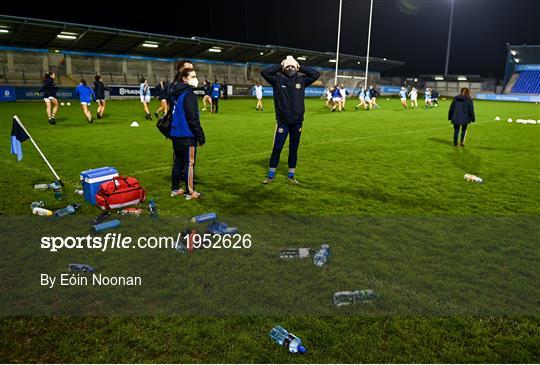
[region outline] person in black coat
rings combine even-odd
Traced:
[[[100,75],[95,75],[94,88],[94,92],[96,100],[98,104],[97,115],[97,119],[101,119],[103,117],[106,105],[105,95],[105,91],[110,91],[110,89],[105,86]]]
[[[465,147],[464,143],[468,125],[473,122],[475,122],[475,116],[473,102],[471,97],[469,88],[462,88],[460,95],[455,96],[449,108],[448,118],[454,126],[454,146],[458,146],[458,139],[460,128],[461,130],[461,136],[460,145]]]
[[[56,93],[57,93],[58,88],[56,85],[55,80],[56,76],[54,72],[46,72],[44,79],[43,84],[39,90],[39,93],[43,93],[43,99],[46,105],[46,110],[48,118],[48,122],[52,125],[55,125],[56,123],[55,117],[58,110],[58,102]]]
[[[300,66],[292,56],[288,56],[281,64],[270,66],[261,72],[262,76],[273,88],[273,93],[276,117],[277,122],[273,148],[270,160],[267,178],[263,182],[265,185],[271,183],[274,179],[281,152],[284,146],[287,136],[289,136],[288,181],[294,184],[299,184],[295,177],[295,171],[297,160],[297,155],[304,118],[305,107],[304,106],[305,88],[311,85],[319,78],[320,74],[317,70],[304,65]]]

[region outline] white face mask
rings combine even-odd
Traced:
[[[195,88],[198,87],[198,80],[195,76],[194,78],[192,78],[188,81],[188,85],[189,85]]]

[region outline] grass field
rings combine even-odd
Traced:
[[[88,126],[77,104],[59,109],[56,127],[47,123],[42,103],[0,103],[1,226],[2,230],[0,329],[0,360],[7,362],[514,362],[540,362],[540,273],[539,260],[540,126],[504,122],[508,118],[540,119],[540,107],[535,104],[475,102],[477,122],[471,126],[465,147],[452,147],[452,128],[446,119],[448,101],[436,109],[402,110],[398,100],[381,100],[380,111],[354,111],[350,101],[347,112],[329,114],[320,100],[308,100],[296,175],[302,185],[292,186],[286,182],[286,148],[283,153],[276,181],[268,187],[261,184],[266,172],[274,129],[274,116],[270,98],[265,100],[266,112],[255,112],[253,100],[222,100],[219,115],[200,114],[208,143],[197,151],[196,184],[204,199],[192,201],[169,197],[172,148],[151,122],[145,121],[139,101],[110,101],[105,119]],[[30,202],[43,199],[48,207],[57,208],[83,199],[73,193],[81,170],[112,165],[123,175],[136,176],[159,207],[160,221],[151,221],[148,217],[122,218],[122,227],[114,232],[133,236],[174,235],[188,226],[191,215],[214,211],[224,221],[253,236],[250,250],[204,250],[187,257],[171,250],[62,250],[52,253],[38,247],[41,236],[86,236],[89,221],[100,212],[85,203],[77,215],[53,222],[30,214]],[[108,275],[141,274],[144,286],[129,288],[67,288],[47,290],[39,286],[39,273],[61,274],[74,261],[85,261]],[[66,183],[67,200],[55,202],[51,192],[33,192],[33,183],[51,182],[50,174],[29,142],[23,143],[24,158],[20,163],[8,152],[12,114],[18,114]],[[316,247],[328,242],[332,249],[331,262],[320,270],[307,261],[280,261],[276,254],[280,247]],[[291,355],[268,340],[268,331],[277,323],[303,338],[309,353],[303,357]],[[371,304],[335,308],[331,299],[335,290],[375,289],[381,297]],[[485,182],[482,186],[463,180],[465,172],[481,176]],[[128,127],[134,119],[141,123],[139,128]]]

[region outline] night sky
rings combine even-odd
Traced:
[[[4,2],[0,11],[4,14],[97,25],[189,37],[200,36],[266,45],[270,44],[322,51],[335,51],[337,34],[338,0],[230,0],[160,1],[134,1],[128,2],[112,2],[96,1],[46,2],[32,7],[21,1],[18,9],[16,2]],[[501,77],[504,72],[506,44],[540,44],[540,0],[455,0],[454,22],[449,74],[473,74]],[[450,12],[451,0],[374,0],[374,7],[371,56],[404,61],[406,66],[393,70],[392,74],[407,76],[443,73]],[[367,35],[369,12],[369,0],[343,0],[341,52],[365,56],[367,47]]]

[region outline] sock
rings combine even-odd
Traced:
[[[267,177],[273,179],[275,177],[276,169],[277,168],[269,168]]]
[[[295,168],[289,168],[288,173],[288,178],[291,178],[295,176]]]

